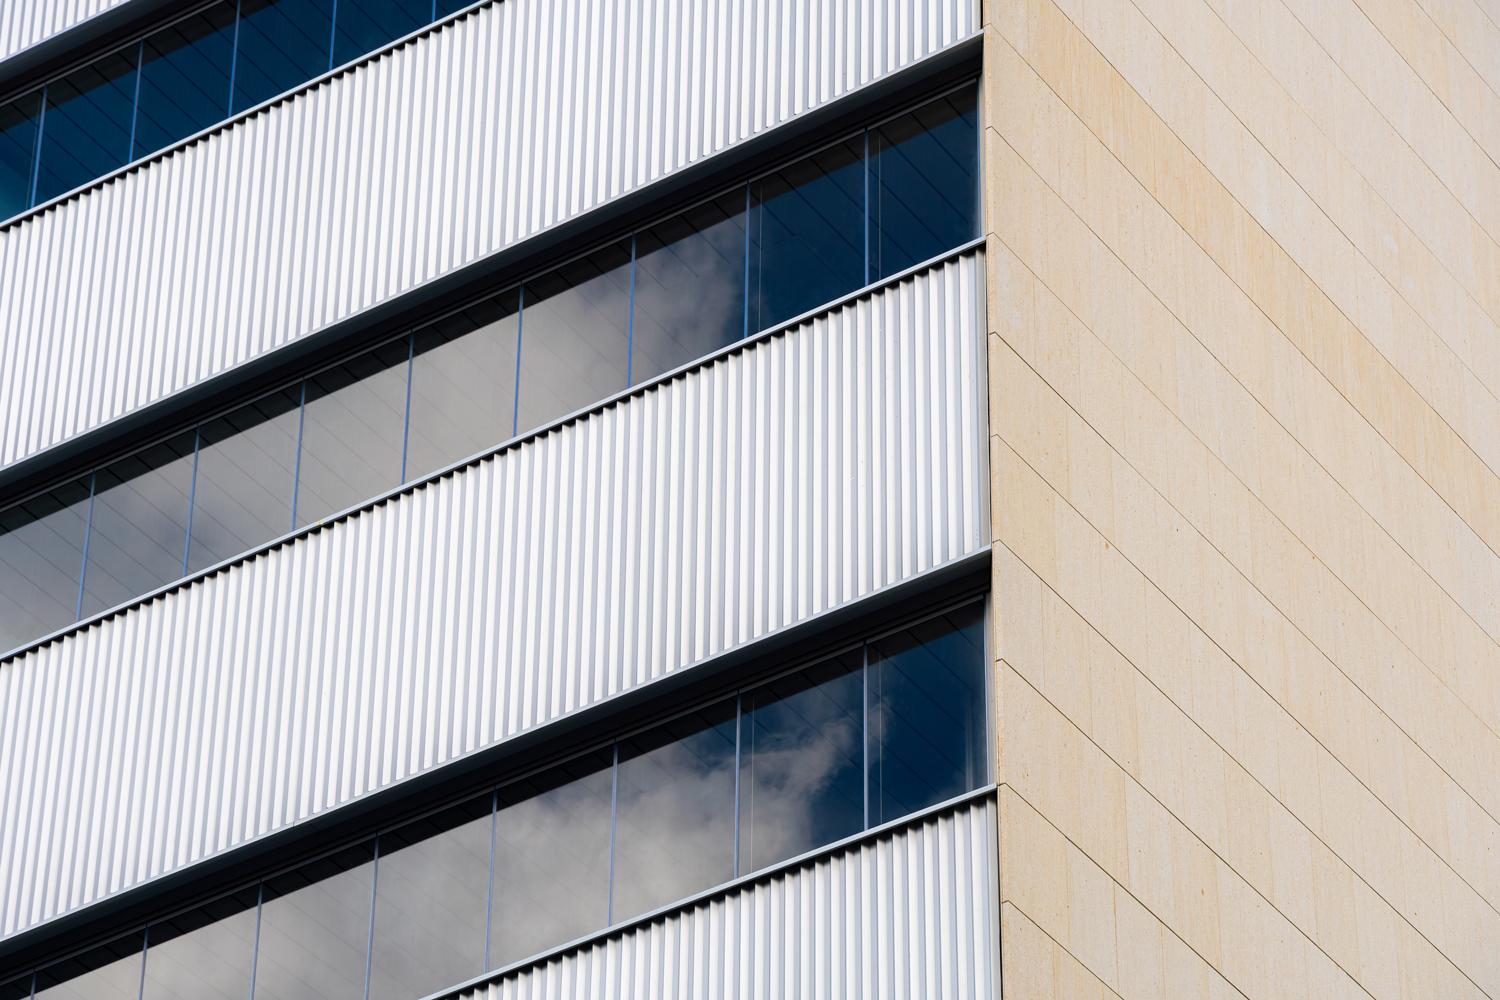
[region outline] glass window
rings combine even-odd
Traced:
[[[79,588],[88,511],[90,480],[86,478],[0,512],[0,652],[6,651],[76,621],[79,602]]]
[[[512,290],[445,318],[415,334],[406,470],[408,481],[505,441],[514,434],[519,323],[518,291]]]
[[[42,95],[40,90],[18,100],[0,107],[0,219],[8,218],[27,209],[31,203],[30,196],[34,173],[34,159]]]
[[[434,0],[433,19],[445,16],[475,4],[479,0]]]
[[[28,973],[23,976],[0,984],[0,1000],[30,1000],[32,990],[33,974]]]
[[[255,945],[259,887],[254,886],[148,928],[142,1000],[249,1000]]]
[[[870,132],[872,281],[934,257],[978,236],[978,205],[976,92],[972,86],[927,104]]]
[[[249,108],[297,86],[329,70],[332,21],[334,0],[241,0],[234,68],[233,113]]]
[[[750,242],[750,333],[765,329],[858,288],[865,284],[863,136],[803,159],[753,184]]]
[[[752,872],[858,832],[865,826],[863,720],[864,683],[862,650],[858,650],[778,680],[742,696],[740,800],[740,874]]]
[[[123,602],[183,576],[196,434],[190,431],[117,462],[96,472],[88,538],[81,614],[85,617]]]
[[[630,378],[633,384],[643,382],[710,353],[745,336],[745,193],[741,189],[637,235]]]
[[[380,836],[369,994],[370,1000],[407,1000],[428,995],[485,972],[486,927],[493,824],[493,795],[487,794],[465,804]]]
[[[517,433],[523,433],[626,388],[629,344],[630,241],[571,263],[524,286]]]
[[[35,996],[38,1000],[137,1000],[140,994],[144,942],[142,933],[138,932],[40,970],[36,975]]]
[[[301,386],[264,397],[200,427],[188,564],[190,573],[228,558],[291,530],[299,429]]]
[[[612,922],[624,920],[734,878],[736,703],[730,699],[619,743],[619,753]]]
[[[573,759],[542,774],[499,789],[496,819],[491,930],[488,968],[498,968],[608,925],[613,748]]]
[[[254,990],[255,1000],[362,1000],[365,991],[374,881],[374,844],[372,840],[263,883]]]
[[[39,150],[39,165],[34,202],[41,203],[92,180],[126,163],[130,156],[136,80],[136,62],[140,46],[136,45],[104,57],[47,86],[45,115]]]
[[[230,82],[233,57],[235,10],[233,4],[223,2],[154,34],[144,41],[132,158],[149,154],[224,119],[229,112]]]
[[[430,22],[433,15],[432,0],[337,0],[333,65],[340,65],[405,35]]]
[[[875,826],[979,787],[986,780],[983,605],[976,602],[869,645],[870,824]]]
[[[410,337],[403,337],[306,380],[295,513],[298,524],[306,524],[344,509],[401,484],[409,371]]]

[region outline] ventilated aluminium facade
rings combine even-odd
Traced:
[[[0,9],[0,1000],[577,997],[1500,997],[1500,215],[1500,10],[1492,0],[629,0],[389,0],[39,0]]]
[[[993,996],[998,992],[998,846],[992,762],[985,277],[981,216],[977,11],[972,7],[482,3],[461,11],[424,4],[244,0],[170,9],[130,37],[114,36],[9,101],[6,162],[21,184],[0,230],[6,323],[0,565],[0,997],[415,997],[570,988],[610,996],[698,990],[706,975],[747,996],[819,981],[837,992]]]

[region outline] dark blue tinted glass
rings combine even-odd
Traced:
[[[439,18],[473,5],[479,0],[436,0],[433,6],[433,19]]]
[[[0,984],[0,1000],[30,1000],[33,976],[30,972],[21,977]]]
[[[45,116],[39,150],[39,165],[35,201],[40,203],[88,182],[126,163],[130,156],[138,45],[131,45],[126,51],[108,55],[47,87]]]
[[[519,318],[517,290],[512,290],[479,303],[416,332],[415,338],[406,469],[408,481],[507,440],[514,433]]]
[[[486,923],[493,824],[493,795],[489,794],[380,836],[368,1000],[408,1000],[426,996],[485,972]]]
[[[41,1000],[138,1000],[141,981],[144,939],[142,933],[138,932],[40,970],[36,975],[35,996]]]
[[[195,479],[188,565],[191,572],[214,564],[292,530],[292,511],[299,430],[301,386],[271,394],[201,426]]]
[[[744,336],[745,251],[745,191],[741,189],[637,235],[636,261],[630,378],[637,384],[690,362]]]
[[[541,774],[500,788],[495,830],[493,896],[490,914],[491,939],[487,965],[495,969],[604,927],[608,923],[613,747],[579,757]]]
[[[121,603],[183,576],[196,435],[191,431],[97,471],[91,511],[82,608],[84,617]]]
[[[374,881],[374,841],[314,862],[263,883],[258,945],[255,963],[254,996],[259,1000],[364,1000]]]
[[[870,133],[872,281],[931,258],[978,236],[977,126],[974,88],[968,88],[937,100],[877,128]]]
[[[300,526],[347,508],[401,484],[411,341],[407,336],[307,379],[303,412],[295,516]]]
[[[0,653],[65,626],[76,620],[89,496],[89,478],[84,479],[0,512]]]
[[[237,112],[267,100],[329,70],[333,0],[241,0],[237,48],[233,71],[234,86],[233,110]]]
[[[258,885],[148,927],[142,1000],[249,1000],[257,919]]]
[[[626,388],[629,342],[631,252],[629,240],[566,265],[526,285],[523,296],[517,433],[523,433]]]
[[[736,741],[736,703],[730,699],[619,743],[612,922],[624,920],[734,878],[734,796]]]
[[[865,281],[863,136],[806,158],[752,185],[750,296],[749,333],[765,329],[864,285]]]
[[[863,653],[858,651],[770,683],[742,696],[740,799],[740,874],[752,872],[861,831],[864,825]]]
[[[9,104],[0,106],[0,219],[8,218],[28,208],[34,172],[34,160],[42,94],[38,91]]]
[[[134,157],[146,155],[224,119],[229,112],[230,79],[233,56],[235,10],[233,4],[223,3],[174,24],[144,40],[142,55],[140,90],[136,116]]]
[[[432,0],[338,0],[335,18],[334,65],[341,65],[431,22],[432,17]]]
[[[891,820],[976,788],[986,781],[983,605],[975,603],[869,645],[870,824]]]

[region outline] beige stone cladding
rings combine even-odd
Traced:
[[[1007,997],[1239,997],[1500,998],[1500,67],[1500,0],[985,0],[984,122],[1003,970]]]

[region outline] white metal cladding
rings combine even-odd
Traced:
[[[104,11],[122,5],[130,0],[4,0],[0,5],[0,61],[9,58]]]
[[[0,230],[0,468],[397,295],[773,127],[967,37],[978,28],[977,0],[505,0],[477,10],[208,136]]]
[[[0,663],[0,933],[11,935],[81,905],[287,825],[987,546],[983,260],[977,247],[560,427]]]
[[[986,795],[949,811],[939,812],[875,838],[595,940],[454,995],[461,1000],[517,1000],[665,998],[856,998],[999,998],[996,815],[993,797]]]

